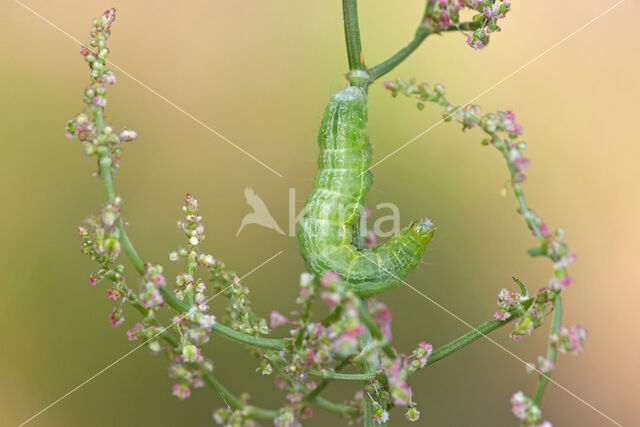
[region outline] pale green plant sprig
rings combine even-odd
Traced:
[[[478,127],[488,135],[481,144],[495,147],[501,154],[507,165],[510,177],[506,187],[511,189],[517,201],[519,213],[540,245],[527,251],[531,257],[544,256],[553,262],[553,275],[548,285],[539,289],[535,296],[530,296],[526,288],[515,279],[523,293],[511,293],[504,289],[499,294],[498,305],[500,309],[494,316],[496,321],[514,320],[514,313],[518,318],[511,336],[516,342],[543,324],[545,317],[553,313],[546,356],[539,356],[537,365],[531,364],[527,367],[539,374],[538,385],[533,399],[529,399],[520,392],[516,393],[512,399],[512,411],[525,426],[542,425],[539,407],[552,371],[555,366],[558,347],[565,352],[579,353],[582,348],[582,342],[586,336],[586,330],[578,326],[563,331],[564,345],[559,345],[562,315],[561,291],[569,286],[572,281],[567,272],[567,266],[574,262],[575,256],[569,249],[564,239],[564,231],[559,229],[552,233],[544,222],[527,206],[522,187],[529,161],[524,155],[526,144],[518,140],[523,128],[515,121],[515,115],[510,111],[482,114],[479,105],[455,106],[447,101],[444,88],[438,84],[432,89],[425,83],[417,84],[414,79],[407,81],[398,79],[383,83],[395,98],[399,94],[416,99],[418,109],[423,110],[426,103],[434,103],[440,106],[445,121],[456,121],[462,124],[464,130]]]

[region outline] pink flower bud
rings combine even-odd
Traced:
[[[288,320],[287,320],[285,316],[276,311],[272,311],[270,317],[270,324],[272,328],[275,328],[281,325],[286,324]]]

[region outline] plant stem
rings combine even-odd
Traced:
[[[249,405],[245,405],[244,402],[235,396],[230,392],[214,377],[208,373],[202,376],[203,381],[217,392],[227,404],[234,409],[241,410],[246,416],[251,417],[267,419],[274,419],[280,411],[276,410],[265,409]]]
[[[344,374],[333,371],[327,370],[316,370],[312,369],[307,372],[311,375],[318,376],[327,379],[341,380],[364,381],[368,381],[375,378],[375,372],[371,373],[349,374]]]
[[[372,81],[376,80],[391,71],[402,62],[417,49],[427,36],[431,35],[431,31],[424,26],[420,25],[417,29],[413,38],[408,44],[387,60],[369,69],[369,73]]]
[[[290,350],[290,341],[282,339],[270,338],[261,338],[252,336],[232,329],[219,323],[215,323],[212,327],[212,330],[225,337],[233,341],[250,346],[255,347],[279,351]]]
[[[364,414],[363,425],[366,427],[373,427],[377,425],[386,425],[386,423],[378,424],[374,421],[374,409],[372,399],[368,394],[366,389],[367,383],[365,383],[363,391],[364,409]],[[376,360],[370,360],[370,358],[364,357],[362,361],[359,363],[362,374],[375,374],[378,369],[378,365],[377,354],[376,356]],[[371,340],[371,331],[365,322],[364,329],[365,329],[363,333],[360,337],[360,344],[363,353]],[[368,303],[366,298],[362,298],[360,305],[364,311],[368,314]]]
[[[111,172],[112,161],[108,153],[104,153],[99,156],[99,162],[100,174],[103,180],[105,189],[107,196],[108,203],[114,203],[115,199],[115,194]],[[124,224],[121,217],[119,217],[117,223],[120,234],[120,240],[122,245],[135,268],[140,274],[144,274],[145,269],[144,264],[135,250],[124,228]],[[94,120],[96,124],[96,131],[98,135],[102,135],[104,131],[104,116],[102,107],[95,106],[92,109]]]
[[[418,27],[415,32],[414,37],[408,44],[391,57],[383,62],[369,69],[369,73],[372,82],[391,71],[396,67],[415,51],[429,35],[445,32],[468,30],[476,30],[482,23],[477,23],[467,22],[456,25],[452,25],[436,31],[429,28],[424,25],[425,20],[435,5],[435,2],[428,1],[425,8],[422,19]]]
[[[390,343],[387,342],[386,343],[386,338],[378,326],[371,317],[365,302],[360,304],[359,304],[358,308],[361,320],[363,321],[369,330],[372,336],[377,339],[385,342],[382,348],[386,355],[392,358],[397,357]]]
[[[555,365],[557,353],[557,348],[551,339],[553,335],[557,334],[561,324],[562,318],[562,303],[560,294],[556,294],[553,304],[554,304],[554,312],[553,319],[549,335],[550,337],[547,353],[547,358]],[[539,380],[534,399],[534,405],[539,406],[549,381],[551,372],[539,375]]]
[[[312,401],[323,391],[330,382],[330,379],[325,378],[321,383],[317,385],[317,387],[309,392],[304,396],[302,400],[303,402]],[[335,372],[339,371],[343,368],[350,363],[350,359],[345,359],[337,365],[334,369]]]
[[[233,341],[250,346],[274,350],[288,350],[290,347],[290,342],[284,339],[268,338],[261,338],[252,336],[232,329],[219,323],[214,323],[212,330]],[[191,308],[184,302],[178,299],[166,286],[162,286],[158,290],[166,302],[173,308],[180,313],[187,313]]]
[[[131,261],[134,267],[139,274],[143,275],[145,271],[144,262],[141,260],[127,234],[124,228],[124,222],[120,216],[117,221],[117,225],[120,233],[120,241],[127,255]],[[104,155],[101,155],[99,159],[100,173],[102,177],[107,195],[107,199],[109,203],[114,203],[115,199],[115,195],[114,190],[111,173],[111,169],[112,161],[108,154]]]
[[[429,357],[427,363],[430,365],[464,347],[470,344],[476,340],[482,337],[520,317],[519,315],[512,315],[510,318],[504,321],[500,321],[493,319],[486,322],[474,329],[439,348],[435,349]]]
[[[329,410],[333,412],[352,415],[358,415],[358,410],[350,406],[331,402],[321,397],[317,397],[314,401],[314,404],[325,409]]]
[[[364,70],[365,68],[362,57],[362,52],[359,28],[357,6],[357,0],[342,0],[343,15],[344,23],[344,28],[348,61],[350,70]]]

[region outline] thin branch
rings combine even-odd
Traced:
[[[278,415],[279,411],[277,410],[265,409],[246,404],[230,392],[214,377],[210,374],[206,374],[201,377],[205,383],[216,391],[228,405],[234,409],[240,410],[248,417],[252,417],[266,419],[273,419]]]
[[[387,426],[386,422],[382,423],[376,423],[374,420],[374,408],[372,399],[367,395],[366,384],[363,390],[364,410],[364,414],[363,425],[366,427],[372,427],[378,425]],[[379,361],[376,353],[374,361],[369,358],[365,358],[359,362],[361,372],[364,374],[375,374],[379,368]],[[361,348],[361,354],[365,352],[367,347],[371,341],[372,333],[368,326],[365,323],[364,327],[364,331],[360,337],[359,340]],[[368,314],[368,303],[366,298],[363,298],[359,305],[362,311]]]
[[[500,321],[493,319],[486,322],[474,329],[439,348],[435,349],[429,357],[427,361],[428,366],[463,348],[480,338],[503,326],[520,317],[520,315],[512,315],[510,318],[504,321]]]
[[[344,374],[329,370],[318,370],[312,369],[307,372],[311,375],[318,376],[327,379],[341,380],[362,381],[368,381],[375,378],[376,372],[353,374]]]
[[[355,408],[347,405],[335,403],[329,401],[321,397],[317,397],[314,401],[314,404],[330,411],[342,414],[354,415],[358,415],[359,411]]]
[[[432,8],[435,2],[427,2],[423,18],[415,32],[414,37],[409,43],[390,58],[375,66],[369,69],[369,73],[372,82],[391,71],[401,63],[416,50],[429,35],[455,31],[472,31],[480,27],[482,23],[474,22],[467,22],[455,25],[451,25],[439,30],[433,30],[423,25],[426,18],[430,12],[429,8]]]
[[[365,68],[362,58],[362,52],[359,28],[357,6],[357,0],[343,0],[342,3],[343,10],[344,28],[348,61],[350,70],[364,70]]]
[[[308,392],[303,396],[302,401],[305,402],[314,401],[319,395],[328,385],[332,380],[325,378],[321,383],[316,386],[316,388]],[[350,363],[350,359],[346,359],[341,362],[334,368],[334,372],[338,372]]]
[[[551,337],[558,333],[561,324],[562,316],[562,303],[560,294],[556,294],[554,301],[554,314],[551,328],[549,333],[550,337],[547,353],[547,359],[555,365],[557,353],[557,347],[555,346]],[[551,372],[539,375],[539,380],[534,399],[534,404],[539,407],[540,404],[550,378]]]
[[[386,343],[382,347],[382,349],[386,355],[393,359],[396,355],[390,343],[387,342],[386,338],[379,327],[374,321],[371,316],[366,305],[366,302],[361,302],[358,306],[360,317],[362,321],[366,326],[369,330],[372,336],[377,339]]]

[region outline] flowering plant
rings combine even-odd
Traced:
[[[177,226],[185,236],[184,246],[169,252],[168,259],[181,267],[170,286],[162,265],[142,260],[127,235],[121,211],[123,203],[114,190],[113,177],[120,164],[123,144],[137,139],[136,131],[126,128],[119,131],[105,119],[106,89],[116,83],[115,73],[108,69],[108,41],[116,11],[112,8],[93,21],[92,41],[80,52],[91,68],[90,82],[83,95],[86,108],[67,124],[67,136],[79,138],[87,155],[97,158],[99,176],[106,190],[106,204],[97,215],[89,217],[79,229],[82,251],[99,265],[89,277],[90,286],[106,286],[107,297],[115,303],[108,319],[113,328],[122,326],[137,310],[139,319],[129,324],[126,337],[156,354],[164,353],[169,361],[169,376],[175,380],[170,392],[183,401],[196,389],[208,386],[220,395],[227,406],[213,412],[214,421],[224,425],[254,425],[257,420],[272,420],[278,426],[296,426],[312,416],[314,406],[338,413],[351,424],[386,425],[393,407],[404,407],[404,417],[415,422],[421,415],[409,384],[410,376],[504,325],[514,324],[509,337],[518,342],[543,324],[548,315],[552,317],[547,353],[526,367],[539,375],[538,386],[532,399],[519,390],[511,398],[512,412],[524,426],[550,426],[542,419],[540,404],[559,352],[579,354],[587,332],[582,326],[563,327],[561,293],[572,283],[566,268],[576,259],[566,244],[563,229],[552,230],[527,206],[522,187],[530,162],[524,155],[526,144],[520,140],[522,129],[511,110],[483,114],[477,105],[456,106],[447,101],[444,88],[398,79],[383,83],[394,97],[401,95],[414,99],[421,111],[427,102],[441,106],[444,120],[460,122],[464,131],[478,128],[486,135],[481,144],[497,148],[507,166],[510,178],[505,188],[514,192],[520,214],[538,244],[528,252],[532,256],[549,258],[554,269],[548,284],[531,294],[525,284],[514,278],[518,291],[503,289],[498,293],[497,310],[488,321],[439,348],[423,341],[404,353],[392,346],[391,312],[380,300],[358,296],[348,279],[330,270],[322,275],[301,273],[296,312],[286,315],[273,310],[267,319],[252,311],[249,290],[238,275],[203,248],[205,229],[197,198],[187,194]],[[427,0],[423,18],[411,43],[383,63],[373,67],[364,66],[360,43],[355,0],[343,0],[345,27],[351,82],[365,89],[404,60],[430,34],[451,31],[462,31],[473,50],[487,46],[489,34],[500,30],[497,24],[510,11],[510,4],[501,0]],[[284,391],[286,398],[279,409],[266,409],[250,403],[247,395],[234,395],[215,377],[213,363],[202,353],[202,346],[215,333],[245,346],[256,356],[259,373],[273,376],[276,387]],[[333,380],[363,384],[351,400],[339,403],[328,400],[321,395]],[[123,251],[140,277],[135,284],[127,277],[121,260]],[[226,312],[213,314],[208,303],[219,295],[227,299]],[[313,317],[312,308],[319,302],[329,314],[321,320]],[[160,321],[160,311],[172,311],[172,322],[167,326]],[[360,367],[360,373],[340,372],[351,364]],[[272,330],[279,330],[281,338],[271,338]],[[366,248],[376,245],[368,234]],[[472,14],[470,21],[462,21],[463,14]]]

